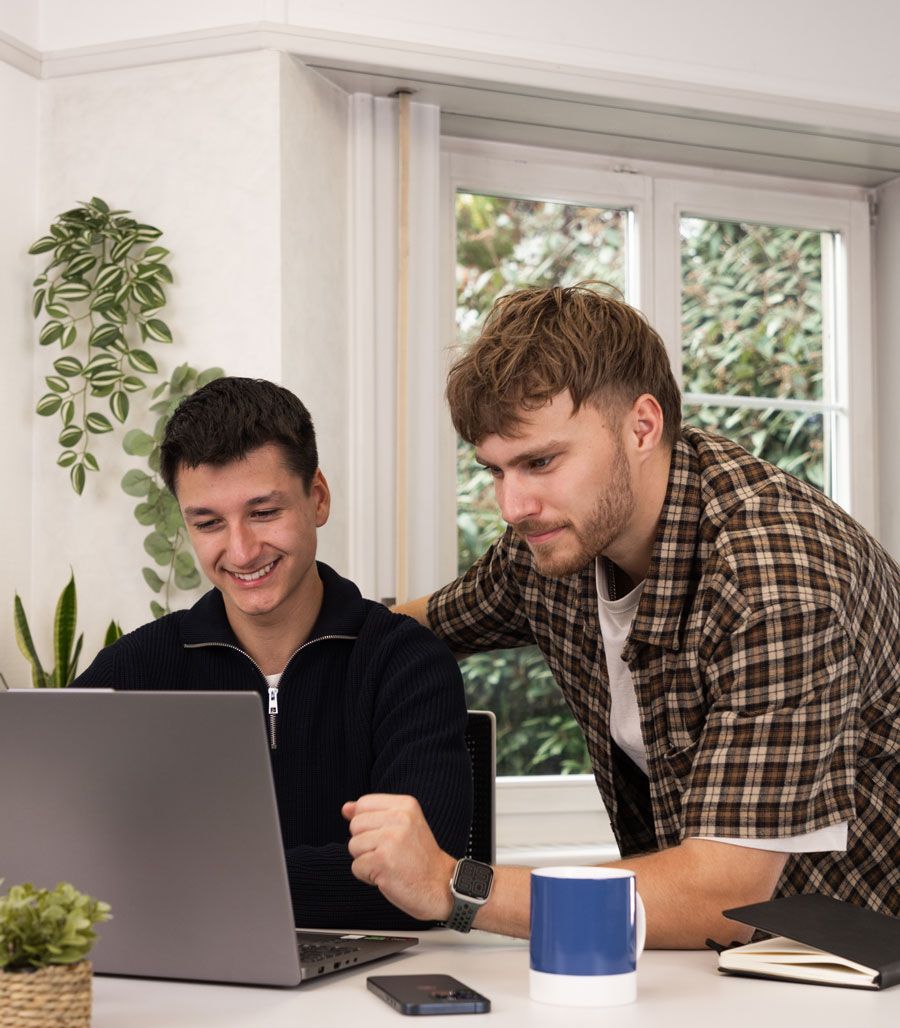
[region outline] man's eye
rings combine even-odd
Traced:
[[[542,470],[547,468],[554,458],[551,456],[546,456],[548,457],[535,458],[530,461],[529,464],[532,470]]]
[[[196,530],[203,531],[208,530],[216,525],[217,521],[214,519],[210,519],[205,521],[195,522],[193,526]]]
[[[279,513],[277,508],[258,510],[253,512],[253,517],[259,519],[265,519],[273,517]]]

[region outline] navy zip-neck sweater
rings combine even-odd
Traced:
[[[276,746],[270,753],[295,918],[298,927],[424,928],[390,903],[375,889],[352,876],[348,826],[341,814],[341,804],[372,791],[416,796],[441,849],[461,857],[467,844],[472,808],[471,768],[464,740],[466,713],[462,683],[456,661],[444,644],[410,618],[393,614],[380,604],[362,598],[356,586],[322,563],[317,565],[325,589],[321,610],[307,642],[292,656],[280,680],[274,728]],[[229,624],[220,591],[212,589],[189,610],[172,613],[125,636],[101,652],[72,686],[140,690],[257,691],[270,722],[267,682],[258,667],[241,648]]]

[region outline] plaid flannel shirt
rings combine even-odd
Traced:
[[[467,573],[430,597],[427,614],[434,630],[459,654],[537,643],[586,738],[593,770],[623,856],[675,846],[687,837],[782,838],[848,822],[848,851],[798,854],[789,857],[775,895],[816,891],[900,916],[900,568],[865,530],[825,496],[726,440],[688,427],[673,451],[667,491],[647,579],[624,652],[634,681],[649,769],[646,778],[612,742],[609,732],[610,692],[598,614],[593,564],[566,578],[550,578],[535,571],[527,545],[508,530]]]

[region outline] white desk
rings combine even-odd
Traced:
[[[200,1025],[227,1028],[351,1028],[401,1028],[421,1023],[401,1016],[365,988],[367,974],[448,973],[491,998],[493,1013],[468,1017],[463,1024],[488,1028],[573,1028],[607,1026],[618,1028],[805,1028],[898,1028],[900,1024],[900,986],[880,993],[719,976],[715,958],[712,952],[648,952],[640,959],[638,1003],[624,1007],[601,1009],[561,1008],[532,1003],[528,997],[528,944],[473,932],[468,938],[445,930],[422,933],[419,945],[405,955],[285,990],[100,977],[94,979],[94,1028],[195,1028]]]

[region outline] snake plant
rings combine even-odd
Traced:
[[[16,639],[20,650],[31,665],[33,686],[37,688],[61,688],[70,684],[76,676],[83,640],[83,633],[75,637],[77,618],[77,597],[73,573],[57,601],[53,625],[53,668],[45,671],[34,643],[21,599],[16,592],[14,602],[14,619]],[[108,645],[123,635],[121,629],[115,621],[111,621],[106,632],[104,646]]]

